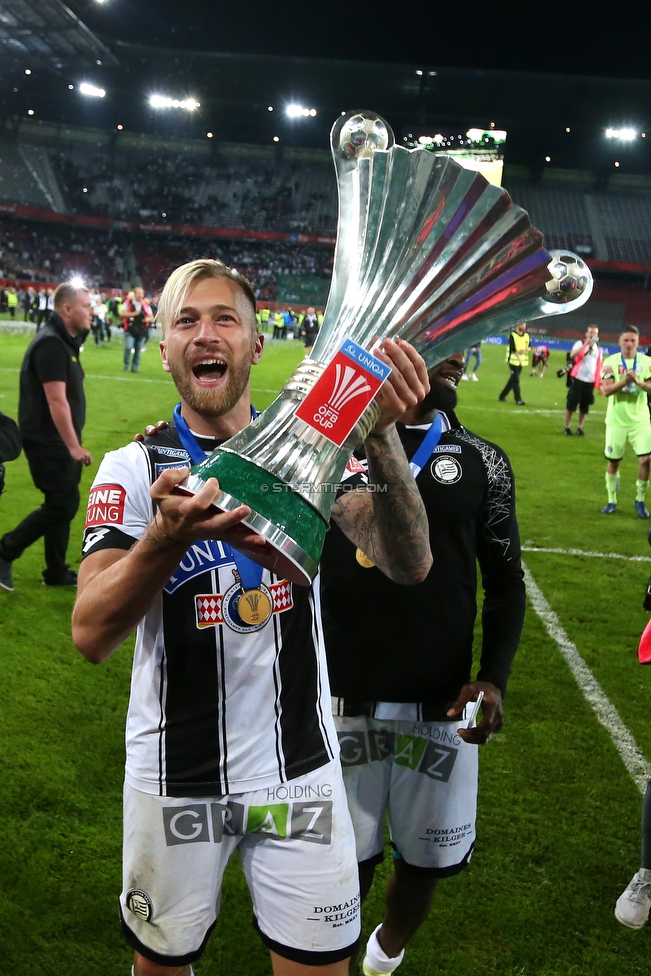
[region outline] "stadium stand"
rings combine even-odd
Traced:
[[[54,150],[50,157],[69,212],[112,217],[116,219],[166,220],[170,222],[260,230],[272,229],[289,232],[333,233],[336,225],[336,192],[329,159],[325,153],[321,162],[279,159],[270,151],[256,158],[242,152],[242,147],[225,147],[209,161],[200,153],[184,152],[179,160],[178,152],[100,152],[79,148]]]
[[[143,285],[150,294],[159,290],[172,267],[198,256],[215,256],[246,273],[260,301],[323,304],[328,293],[337,210],[336,189],[330,154],[324,150],[227,143],[174,139],[143,133],[121,133],[31,121],[23,125],[18,139],[0,139],[0,238],[0,277],[54,283],[67,273],[82,274],[90,283],[105,289]],[[651,181],[645,177],[610,178],[606,186],[589,173],[550,171],[537,183],[524,168],[505,166],[504,185],[542,231],[549,248],[568,248],[590,256],[597,271],[637,272],[638,278],[599,284],[583,318],[599,314],[604,325],[614,331],[625,321],[644,326],[651,322],[651,308],[646,282],[651,274]],[[565,324],[580,331],[586,323],[577,319]]]
[[[528,211],[535,225],[543,232],[547,246],[551,248],[568,248],[574,250],[593,246],[592,233],[584,201],[584,194],[570,190],[554,189],[520,182],[505,181],[506,188],[516,202]]]
[[[187,260],[208,256],[219,258],[232,267],[236,267],[251,279],[258,298],[276,302],[278,279],[320,280],[322,297],[327,293],[333,252],[329,247],[269,242],[214,241],[195,237],[156,236],[62,226],[54,226],[0,217],[0,279],[56,283],[65,275],[80,274],[91,284],[106,289],[118,288],[125,289],[141,283],[150,294],[159,290],[172,269]]]
[[[54,210],[53,201],[49,199],[44,187],[40,185],[27,164],[22,152],[23,145],[14,143],[8,140],[0,140],[0,199],[24,205],[49,208]],[[29,159],[29,149],[26,150]]]

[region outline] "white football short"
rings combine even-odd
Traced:
[[[124,933],[129,944],[158,965],[183,966],[199,958],[219,913],[223,872],[236,847],[251,895],[257,928],[266,945],[281,956],[308,965],[326,965],[349,957],[356,949],[360,931],[359,883],[354,838],[339,762],[334,761],[306,775],[281,785],[251,793],[212,798],[182,799],[147,794],[124,785],[124,851],[123,890],[120,901]]]
[[[335,717],[347,795],[355,831],[358,861],[381,860],[384,849],[384,825],[387,812],[394,854],[412,866],[429,870],[433,876],[444,877],[460,872],[469,861],[475,840],[478,776],[478,747],[464,742],[456,731],[463,723],[371,719],[363,717]]]

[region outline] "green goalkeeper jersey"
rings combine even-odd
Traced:
[[[607,398],[607,409],[605,422],[608,426],[629,427],[643,422],[650,423],[650,417],[647,399],[647,393],[637,385],[633,385],[632,389],[625,387]],[[624,359],[619,352],[604,359],[602,367],[602,378],[611,378],[618,383],[623,377],[625,372],[632,371],[635,365],[636,374],[639,380],[644,381],[651,379],[651,357],[639,354],[633,359]]]

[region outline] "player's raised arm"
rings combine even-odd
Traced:
[[[432,564],[426,511],[395,428],[395,420],[421,402],[430,390],[425,362],[407,342],[386,340],[379,355],[393,370],[378,396],[382,416],[363,444],[368,461],[369,489],[343,493],[333,507],[332,517],[353,543],[360,548],[373,563],[395,582],[413,584],[424,581]]]

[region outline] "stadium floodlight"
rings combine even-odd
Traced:
[[[306,108],[298,104],[292,103],[286,107],[285,111],[287,116],[291,118],[310,117],[315,117],[317,114],[317,110],[313,108]]]
[[[201,103],[193,97],[181,99],[172,98],[168,96],[156,95],[152,95],[149,99],[149,103],[152,108],[178,108],[192,112],[199,108]]]
[[[27,76],[31,75],[32,73],[31,69],[27,68],[24,72]]]
[[[636,139],[638,134],[636,130],[632,127],[614,128],[609,127],[605,131],[606,138],[611,139],[617,139],[623,141],[632,141]]]
[[[78,289],[82,289],[86,287],[84,279],[79,274],[75,274],[69,279],[69,283],[73,288]]]
[[[79,90],[82,94],[94,97],[104,98],[107,92],[102,88],[97,87],[88,83],[81,83],[79,86]]]

